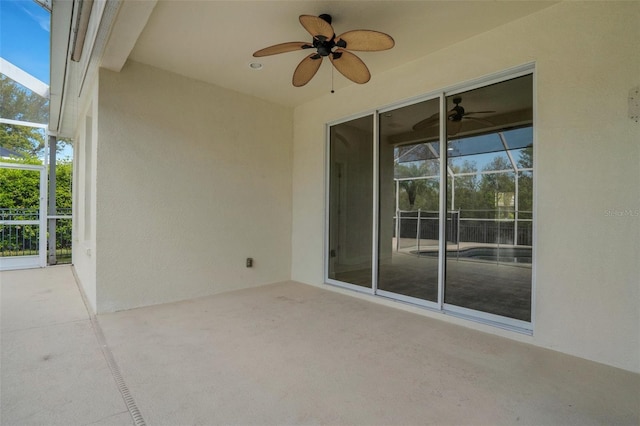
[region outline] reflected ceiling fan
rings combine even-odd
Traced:
[[[328,56],[334,67],[344,76],[355,83],[363,84],[369,81],[371,76],[367,67],[361,59],[349,51],[378,51],[391,49],[395,43],[392,37],[384,33],[371,30],[352,30],[336,36],[331,24],[332,20],[331,15],[321,14],[320,16],[302,15],[298,18],[302,25],[313,37],[312,42],[289,42],[278,44],[256,51],[252,56],[260,57],[300,50],[314,49],[314,51],[301,61],[294,72],[292,82],[295,87],[302,87],[311,80],[321,65],[323,58]]]
[[[450,124],[448,126],[448,134],[453,135],[459,132],[463,120],[473,120],[488,125],[495,125],[489,121],[475,117],[471,117],[471,115],[480,114],[488,114],[497,112],[495,111],[480,111],[466,112],[464,108],[459,104],[463,101],[461,97],[456,97],[452,100],[455,105],[447,114],[447,118]],[[439,122],[439,113],[435,113],[429,117],[417,123],[412,127],[414,131],[421,131],[438,124]]]

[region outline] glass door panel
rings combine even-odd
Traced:
[[[328,275],[329,279],[364,287],[372,287],[373,209],[373,116],[366,116],[361,118],[335,125],[330,127],[329,154],[329,232]]]
[[[417,299],[438,302],[439,190],[440,181],[439,138],[439,98],[426,101],[382,113],[379,119],[379,232],[378,257],[378,290]]]
[[[532,210],[533,198],[532,185],[533,107],[532,100],[533,88],[531,74],[525,76],[447,97],[448,118],[447,123],[447,256],[444,303],[455,306],[527,322],[531,322]]]
[[[328,219],[327,279],[344,284],[374,289],[377,294],[409,302],[439,307],[451,312],[527,329],[531,324],[533,213],[533,79],[530,74],[446,96],[441,109],[441,97],[385,111],[378,115],[377,140],[374,141],[374,116],[368,116],[331,126],[329,134]],[[447,125],[441,141],[440,117]]]

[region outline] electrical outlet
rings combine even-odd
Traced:
[[[247,258],[246,261],[246,266],[247,268],[251,268],[253,265],[253,258]]]

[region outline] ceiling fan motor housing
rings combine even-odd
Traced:
[[[456,112],[455,113],[448,116],[449,121],[455,121],[453,122],[461,121],[464,116],[465,112],[464,108],[458,105],[457,105],[451,110]]]
[[[325,38],[322,36],[317,36],[317,38],[314,38],[313,45],[317,50],[317,53],[321,56],[327,56],[332,53],[332,50],[336,45],[333,38],[330,40],[321,40]]]
[[[461,103],[462,99],[461,97],[457,97],[453,99],[453,103],[455,104],[451,111],[455,111],[455,114],[450,114],[448,117],[449,121],[457,122],[461,121],[465,113],[465,111],[463,107],[459,105]]]
[[[329,24],[332,24],[332,19],[331,15],[327,14],[320,14],[318,17],[322,19]]]
[[[334,33],[329,40],[325,35],[315,35],[313,42],[313,47],[317,49],[318,55],[325,57],[330,55],[335,47],[346,47],[346,42],[343,41],[335,42],[335,35]],[[322,14],[318,17],[330,24],[332,23],[332,19],[331,15],[327,14]],[[340,56],[334,56],[334,59],[336,59]]]

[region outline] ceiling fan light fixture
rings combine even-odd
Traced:
[[[252,62],[250,63],[249,64],[249,68],[251,68],[253,70],[260,70],[263,68],[263,64],[258,62]]]

